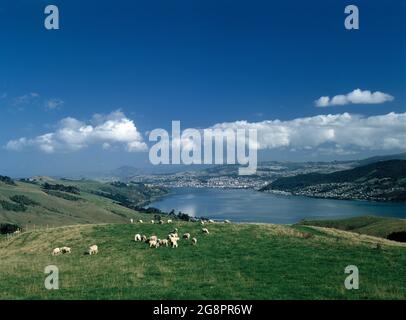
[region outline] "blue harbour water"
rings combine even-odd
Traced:
[[[287,224],[295,223],[303,219],[328,219],[343,218],[367,215],[373,215],[391,217],[406,218],[406,203],[385,203],[349,200],[336,200],[291,196],[277,195],[244,189],[186,188],[174,188],[169,195],[149,205],[168,212],[175,208],[176,212],[181,211],[192,216],[205,217],[215,219],[229,219],[236,222],[257,222]]]

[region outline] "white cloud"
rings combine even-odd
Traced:
[[[378,104],[383,103],[394,100],[394,97],[386,93],[380,92],[381,91],[372,92],[368,90],[355,89],[355,90],[345,95],[337,95],[331,98],[328,96],[323,96],[316,100],[315,103],[317,107],[325,107],[337,105],[358,104]]]
[[[272,120],[250,123],[246,121],[240,121],[228,123],[221,123],[213,126],[214,129],[256,129],[258,136],[258,145],[259,149],[313,150],[319,152],[325,152],[328,150],[341,154],[357,151],[366,150],[406,150],[406,113],[391,113],[384,115],[372,116],[368,117],[345,113],[333,115],[320,115],[312,117],[300,118],[288,121]]]
[[[45,107],[50,110],[58,109],[60,107],[64,104],[64,101],[60,99],[56,98],[52,98],[54,99],[50,99],[45,102]]]
[[[142,136],[137,129],[133,121],[127,118],[122,112],[118,110],[108,115],[95,115],[89,123],[85,123],[74,118],[69,117],[61,120],[58,125],[57,129],[53,132],[44,134],[31,139],[24,137],[7,142],[6,148],[10,150],[21,150],[27,147],[35,147],[46,153],[63,152],[72,152],[80,150],[92,145],[101,145],[103,149],[108,149],[114,145],[123,145],[128,152],[143,151],[147,149],[147,145],[143,141]]]

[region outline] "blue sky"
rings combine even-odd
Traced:
[[[170,128],[171,120],[181,120],[183,127],[207,128],[219,123],[242,120],[252,123],[278,119],[282,121],[332,114],[358,114],[365,118],[392,113],[401,114],[406,113],[406,1],[384,1],[241,1],[208,0],[138,1],[52,1],[60,10],[60,30],[49,31],[44,28],[44,7],[50,2],[34,0],[0,2],[0,30],[1,48],[0,71],[0,173],[14,175],[37,174],[61,174],[93,170],[106,170],[123,165],[148,166],[148,152],[129,152],[121,148],[106,148],[90,143],[79,150],[60,150],[48,153],[31,144],[15,150],[6,147],[9,142],[24,137],[28,140],[57,130],[61,120],[70,117],[89,125],[94,114],[108,115],[117,110],[131,120],[147,144],[145,133],[155,128]],[[339,146],[340,152],[324,153],[317,148],[307,151],[299,150],[297,145],[280,148],[265,148],[261,154],[263,159],[288,160],[315,160],[357,158],[369,155],[403,151],[397,144],[382,149],[378,143],[373,147]],[[349,93],[358,88],[387,94],[394,98],[382,103],[350,103],[318,108],[314,101],[323,96],[333,96]],[[360,30],[347,31],[344,27],[344,7],[349,4],[357,4],[360,10]],[[394,129],[399,137],[399,126]]]

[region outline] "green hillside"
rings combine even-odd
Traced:
[[[186,222],[177,222],[173,224],[126,224],[84,225],[26,232],[9,240],[0,240],[2,287],[0,299],[406,299],[405,285],[406,281],[406,247],[391,241],[335,230],[302,226],[298,229],[279,225],[245,224],[209,224],[210,235],[202,235],[200,223]],[[181,239],[177,249],[162,247],[152,250],[144,243],[133,241],[134,234],[156,235],[162,239],[176,226],[180,233],[189,232],[198,239],[197,246],[192,246],[190,240]],[[44,268],[48,265],[57,265],[60,272],[60,290],[47,291],[44,287]],[[357,265],[360,271],[360,289],[348,291],[344,286],[344,268],[349,265]],[[71,255],[51,256],[52,248],[69,245],[72,249]],[[100,254],[91,256],[83,253],[91,244],[98,244]],[[378,242],[382,246],[377,249]]]
[[[265,191],[276,190],[290,192],[294,194],[321,197],[344,199],[383,200],[388,201],[406,201],[406,160],[388,160],[386,161],[381,161],[347,170],[339,171],[327,174],[315,173],[304,174],[288,177],[280,178],[261,189],[261,191]]]
[[[104,223],[119,223],[128,222],[130,218],[136,219],[147,216],[118,204],[124,202],[141,205],[150,199],[163,194],[163,189],[153,188],[135,184],[128,185],[117,183],[102,183],[84,180],[77,181],[69,180],[56,180],[45,177],[38,177],[29,181],[0,181],[0,223],[10,223],[17,224],[25,228],[31,228],[39,226],[59,226],[75,224]]]
[[[358,217],[346,219],[334,220],[305,220],[300,223],[300,225],[307,225],[338,229],[363,234],[379,237],[386,238],[391,234],[395,232],[406,232],[406,220],[404,219],[387,218],[374,216],[364,216],[362,217]]]

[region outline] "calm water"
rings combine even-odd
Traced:
[[[406,204],[339,200],[332,200],[290,196],[274,195],[251,190],[231,189],[187,188],[173,188],[171,194],[150,205],[167,212],[173,209],[195,216],[202,216],[215,219],[228,219],[241,222],[265,222],[287,224],[297,222],[303,218],[312,219],[319,219],[340,218],[367,215],[374,215],[406,218]]]

